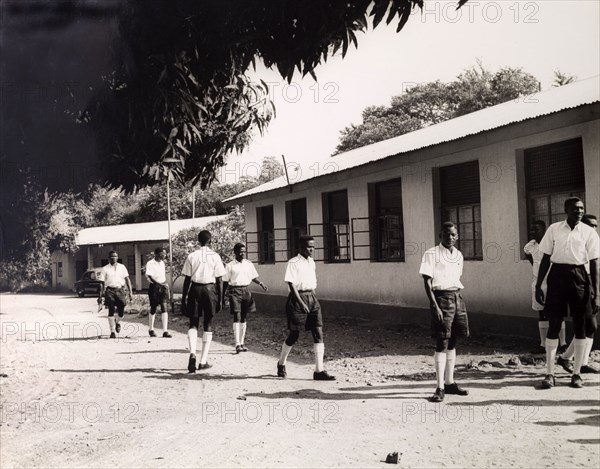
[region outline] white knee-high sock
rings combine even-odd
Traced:
[[[244,344],[247,327],[247,323],[245,322],[241,323],[240,324],[240,344],[242,345]]]
[[[149,323],[148,321],[149,326],[149,330],[153,330],[154,328],[155,318],[155,314],[151,314],[149,313],[148,317],[149,319]]]
[[[586,341],[586,348],[582,363],[582,366],[587,366],[588,364],[589,355],[590,355],[593,345],[594,338],[587,338]]]
[[[456,359],[456,349],[448,350],[447,349],[446,356],[445,379],[445,384],[449,385],[454,383],[454,371]]]
[[[539,321],[538,323],[540,339],[540,345],[545,348],[545,343],[546,337],[549,327],[549,321]]]
[[[546,352],[547,374],[554,375],[554,367],[558,345],[559,339],[552,339],[546,338]]]
[[[284,342],[282,346],[282,348],[280,356],[278,363],[280,365],[285,365],[290,352],[291,352],[293,346],[288,345]]]
[[[573,373],[575,375],[579,375],[580,373],[587,346],[587,338],[582,339],[573,339],[573,342],[575,342],[575,355]]]
[[[238,322],[234,322],[233,325],[233,334],[234,332],[235,345],[238,346],[240,345],[240,323]]]
[[[210,345],[212,341],[213,332],[203,332],[202,338],[203,346],[200,360],[200,364],[206,364],[207,362],[208,355],[209,353]]]
[[[569,343],[569,344],[566,350],[563,354],[560,355],[563,359],[572,360],[574,357],[575,352],[574,339]]]
[[[564,320],[563,320],[560,331],[559,332],[559,337],[560,345],[563,346],[567,344],[566,339],[566,325]]]
[[[198,330],[194,328],[192,328],[188,330],[188,343],[190,354],[196,354],[197,341],[198,335]]]
[[[114,333],[115,331],[115,320],[114,316],[109,316],[108,319],[110,330],[111,333]]]
[[[436,372],[437,387],[443,389],[444,387],[445,371],[447,358],[446,356],[446,352],[435,352],[434,357],[435,370]]]
[[[319,372],[323,371],[324,351],[324,343],[315,343],[313,347],[314,348],[315,362],[315,372]]]
[[[168,312],[163,312],[161,315],[161,319],[163,331],[163,333],[168,331]]]

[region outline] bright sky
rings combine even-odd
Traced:
[[[240,155],[232,155],[221,178],[222,182],[233,182],[232,178],[241,175],[255,176],[263,156],[285,156],[288,164],[299,163],[303,166],[325,158],[333,152],[339,140],[339,131],[352,123],[361,123],[361,111],[369,105],[389,105],[392,96],[399,95],[412,83],[440,80],[451,81],[465,69],[471,67],[479,58],[492,73],[505,66],[519,67],[537,77],[545,89],[551,86],[556,69],[582,79],[600,74],[600,0],[496,0],[470,0],[459,12],[455,11],[456,1],[426,0],[423,14],[417,10],[400,33],[382,23],[377,29],[358,35],[358,50],[351,45],[345,58],[335,57],[316,70],[318,81],[296,75],[289,86],[277,73],[262,67],[251,75],[269,83],[277,114],[264,136],[257,135],[248,150]]]

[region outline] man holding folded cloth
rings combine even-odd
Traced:
[[[188,364],[188,371],[193,374],[196,369],[196,349],[200,317],[203,316],[203,331],[202,340],[203,346],[198,370],[208,369],[212,366],[206,362],[213,334],[212,329],[212,318],[221,308],[221,279],[225,271],[220,255],[209,247],[212,237],[210,232],[204,230],[197,235],[201,248],[189,254],[183,266],[182,273],[185,277],[182,298],[182,307],[190,319],[190,327],[188,331],[188,341],[190,354]]]
[[[119,333],[121,329],[121,321],[123,317],[126,304],[132,297],[132,288],[127,269],[124,265],[118,262],[118,253],[113,250],[109,252],[109,263],[102,268],[99,278],[102,282],[98,299],[98,304],[102,304],[102,297],[105,297],[105,304],[109,309],[108,318],[111,333],[109,338],[116,338],[116,333]],[[119,313],[115,319],[115,309]]]
[[[540,304],[544,304],[548,315],[549,325],[546,341],[546,351],[547,373],[542,383],[542,388],[550,389],[555,386],[554,365],[558,343],[558,334],[563,320],[569,309],[573,320],[574,334],[575,361],[571,382],[572,387],[580,389],[583,385],[580,373],[586,350],[586,326],[597,312],[600,305],[598,261],[600,254],[600,240],[594,229],[580,222],[584,213],[584,204],[579,198],[573,197],[565,200],[564,207],[567,216],[566,220],[550,225],[539,245],[540,251],[544,254],[540,266],[536,287],[536,299]],[[542,290],[542,282],[548,273],[546,296]],[[589,276],[584,266],[589,261]]]
[[[289,334],[282,346],[280,358],[277,364],[277,376],[283,378],[287,377],[286,366],[287,357],[299,337],[300,327],[311,331],[314,340],[315,370],[313,374],[313,380],[332,381],[336,378],[323,369],[324,352],[323,333],[322,329],[323,325],[320,305],[314,291],[317,285],[315,262],[312,257],[314,250],[314,238],[309,236],[301,236],[299,240],[300,252],[297,256],[288,261],[284,280],[288,285],[290,291],[286,305],[286,310]]]

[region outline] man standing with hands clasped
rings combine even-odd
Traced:
[[[571,382],[572,387],[580,389],[583,385],[580,373],[586,350],[586,325],[598,311],[600,305],[598,261],[600,254],[600,240],[594,229],[580,222],[584,213],[584,204],[579,198],[573,197],[565,200],[564,207],[567,216],[566,220],[550,225],[540,244],[540,251],[544,254],[540,266],[536,287],[536,300],[545,306],[549,321],[549,328],[546,340],[546,351],[547,373],[541,384],[544,389],[555,387],[554,367],[558,343],[558,335],[561,324],[569,309],[573,320],[574,334],[575,361]],[[547,282],[547,296],[542,289],[542,283],[550,269]],[[589,262],[590,274],[586,272],[585,264]]]

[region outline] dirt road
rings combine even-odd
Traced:
[[[559,370],[555,390],[535,389],[545,370],[540,362],[519,366],[514,357],[526,363],[533,357],[525,353],[535,342],[486,337],[472,339],[458,349],[457,381],[470,390],[469,397],[448,396],[442,405],[427,402],[434,387],[431,344],[426,331],[407,325],[375,325],[354,320],[337,322],[325,320],[326,368],[339,379],[335,383],[312,381],[312,347],[307,334],[289,358],[287,380],[276,378],[276,357],[285,334],[284,318],[257,314],[248,321],[247,353],[234,354],[229,314],[220,313],[209,359],[212,369],[187,375],[187,342],[183,319],[173,320],[174,338],[148,338],[146,319],[127,314],[119,340],[109,340],[106,313],[97,314],[94,299],[57,295],[4,295],[0,296],[1,353],[1,436],[0,467],[78,467],[391,467],[383,461],[392,450],[402,453],[399,467],[600,467],[600,375],[585,375],[584,389],[568,388],[568,375]]]

